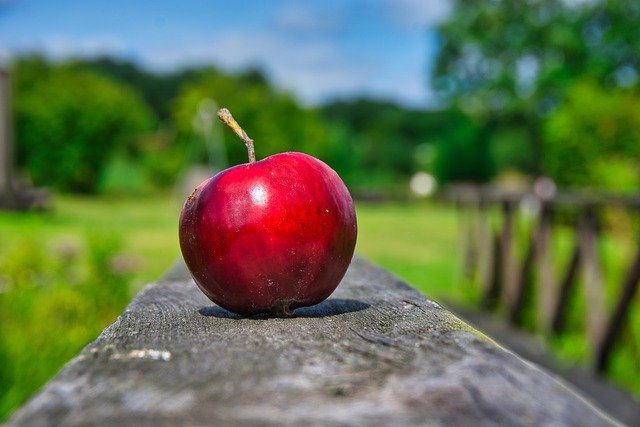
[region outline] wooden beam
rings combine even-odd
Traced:
[[[502,204],[502,211],[503,217],[502,230],[500,240],[501,262],[502,295],[502,301],[504,306],[508,309],[515,305],[518,292],[518,266],[516,254],[515,239],[515,206],[513,202],[509,200],[505,200]]]
[[[479,201],[476,222],[476,234],[475,238],[477,259],[475,274],[476,283],[479,283],[483,294],[493,285],[495,272],[494,269],[494,258],[497,252],[494,246],[494,236],[490,222],[487,204],[481,201]]]
[[[538,219],[532,230],[526,250],[525,255],[518,273],[513,299],[507,308],[508,312],[509,321],[514,324],[522,324],[522,313],[530,298],[532,282],[532,270],[537,256],[539,252],[538,248],[541,235],[544,231],[545,223],[545,209],[541,208],[538,214]]]
[[[11,107],[11,83],[9,70],[0,66],[0,209],[8,209],[12,210],[23,209],[34,209],[43,210],[48,207],[50,196],[48,191],[44,189],[35,189],[16,179],[14,167],[13,132],[13,121]]]
[[[478,209],[477,204],[471,204],[464,206],[459,200],[456,204],[459,224],[460,269],[463,281],[468,282],[473,280],[474,274],[478,267],[478,253],[476,241],[478,234]]]
[[[13,207],[16,203],[16,198],[12,183],[13,171],[12,123],[10,102],[11,96],[11,92],[10,73],[7,69],[0,67],[0,206]]]
[[[490,238],[491,244],[488,253],[490,254],[487,265],[486,274],[483,285],[483,297],[481,304],[485,309],[494,310],[499,304],[499,300],[502,287],[501,275],[500,277],[502,253],[500,236],[496,234]]]
[[[197,289],[183,263],[165,279],[143,290],[121,316],[90,344],[9,421],[9,426],[107,425],[128,426],[155,425],[328,426],[545,425],[606,426],[617,423],[555,377],[501,347],[390,274],[356,257],[335,294],[319,305],[297,310],[297,318],[243,318],[214,305]]]
[[[538,329],[547,332],[551,329],[551,326],[555,300],[558,296],[555,278],[555,270],[553,262],[553,253],[551,245],[551,238],[553,222],[553,214],[551,205],[547,203],[543,203],[541,207],[539,229],[535,249],[535,254],[537,269],[537,323]]]
[[[592,345],[595,352],[600,341],[601,341],[604,330],[606,316],[605,312],[603,282],[598,242],[599,234],[599,226],[596,212],[594,207],[588,207],[584,212],[580,229],[580,246],[582,265],[582,276],[585,289],[586,307],[587,338]]]

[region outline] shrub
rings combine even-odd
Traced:
[[[470,120],[460,116],[456,124],[442,134],[441,138],[437,140],[434,170],[437,180],[441,183],[460,181],[485,182],[494,175],[494,168],[488,139],[484,136],[479,127]]]
[[[67,65],[48,66],[37,60],[26,60],[17,63],[15,74],[15,103],[17,154],[19,164],[25,168],[36,184],[76,192],[94,192],[106,164],[117,150],[135,150],[135,139],[140,133],[150,129],[153,119],[151,112],[136,93],[128,87],[93,72]]]
[[[566,102],[546,121],[544,128],[543,167],[546,174],[563,186],[584,186],[623,190],[637,188],[640,176],[640,96],[632,90],[615,89],[607,90],[588,80],[578,83],[569,89]]]
[[[87,236],[84,253],[68,244],[53,251],[49,250],[36,241],[27,240],[3,247],[0,257],[0,419],[6,418],[12,410],[21,404],[66,363],[70,358],[74,356],[123,310],[130,297],[129,286],[130,272],[118,267],[115,262],[121,246],[117,235],[93,235]]]

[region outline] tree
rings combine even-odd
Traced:
[[[149,130],[153,123],[153,115],[137,94],[130,88],[95,73],[69,65],[50,65],[38,58],[28,58],[16,63],[15,97],[16,135],[18,164],[26,169],[36,184],[75,192],[92,192],[96,190],[101,173],[115,150],[135,150],[135,139],[142,132]]]
[[[291,95],[275,90],[267,82],[253,73],[247,73],[235,76],[211,70],[195,81],[184,83],[174,103],[173,122],[178,135],[178,142],[182,152],[188,151],[196,154],[186,161],[207,162],[206,148],[201,139],[194,133],[194,119],[204,100],[213,100],[218,107],[224,106],[230,109],[236,119],[256,142],[256,154],[259,159],[282,151],[301,151],[321,158],[327,158],[327,131],[316,111],[304,109]],[[230,164],[247,163],[247,154],[243,144],[227,130],[225,130],[225,146]],[[196,145],[196,149],[187,150],[189,145]]]
[[[640,188],[640,97],[636,91],[625,89],[608,90],[591,80],[584,80],[573,85],[568,91],[566,100],[544,124],[544,148],[546,155],[543,162],[544,172],[563,186],[573,186],[604,187],[617,190],[630,190]]]
[[[351,181],[358,181],[362,184],[369,184],[375,179],[391,182],[400,178],[405,178],[417,170],[416,153],[421,147],[435,145],[437,139],[433,136],[445,133],[452,123],[450,112],[415,110],[405,108],[384,100],[362,98],[353,100],[332,102],[323,106],[321,111],[329,127],[343,130],[334,152],[337,156],[336,163],[345,167],[344,174]]]
[[[95,71],[114,80],[135,88],[140,94],[161,122],[168,122],[171,118],[173,103],[180,90],[186,83],[197,81],[207,74],[220,74],[219,70],[212,66],[191,67],[177,70],[173,72],[163,73],[152,72],[141,67],[137,64],[126,60],[116,59],[109,57],[102,57],[97,59],[83,60],[78,60],[74,62],[77,66]],[[237,74],[238,78],[250,83],[262,82],[267,83],[266,79],[260,71],[252,69]]]
[[[529,138],[513,142],[528,145],[535,158],[527,172],[540,173],[542,164],[542,145],[541,122],[563,102],[566,87],[587,75],[606,87],[636,84],[639,67],[640,29],[637,24],[640,14],[638,2],[634,0],[610,0],[572,4],[556,0],[521,1],[517,0],[500,0],[480,2],[469,0],[456,0],[452,18],[438,29],[442,43],[432,83],[442,97],[482,123],[491,132],[507,128],[525,130]]]

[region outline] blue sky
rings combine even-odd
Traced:
[[[76,56],[95,56],[108,54],[133,60],[152,70],[166,71],[193,64],[212,64],[231,70],[254,66],[262,68],[279,87],[293,92],[303,103],[314,104],[333,98],[365,94],[389,98],[410,106],[426,106],[434,102],[427,85],[427,73],[437,50],[437,38],[432,28],[448,16],[450,9],[448,0],[311,0],[307,1],[265,0],[234,1],[104,0],[0,0],[0,52],[5,56],[27,51],[40,51],[55,59]]]

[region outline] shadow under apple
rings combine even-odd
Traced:
[[[370,307],[370,304],[354,299],[330,298],[316,305],[308,307],[303,307],[296,309],[293,317],[312,318],[321,318],[345,314],[364,310]],[[229,311],[218,306],[213,305],[199,309],[198,311],[202,316],[232,319],[241,319],[245,318],[252,319],[262,319],[277,318],[273,314],[267,313],[249,317],[240,315]]]

